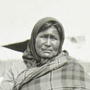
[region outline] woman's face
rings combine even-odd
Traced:
[[[51,58],[56,55],[57,55],[57,54],[59,50],[60,44],[60,40],[59,35],[57,29],[53,26],[39,33],[36,38],[35,45],[36,51],[38,55],[42,58],[47,58],[45,59]]]

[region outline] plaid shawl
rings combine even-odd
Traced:
[[[48,62],[48,63],[40,67],[36,67],[34,68],[28,69],[23,72],[17,77],[15,87],[14,85],[13,90],[90,90],[90,77],[85,72],[83,67],[78,63],[77,62],[76,60],[69,56],[65,54],[61,54],[57,56],[52,62]]]

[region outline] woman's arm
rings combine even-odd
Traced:
[[[0,85],[0,90],[12,90],[14,83],[15,85],[14,73],[13,74],[11,67],[5,74],[4,78]]]
[[[0,85],[0,90],[12,90],[13,88],[16,84],[16,79],[19,74],[23,71],[27,69],[26,65],[23,61],[19,61],[19,62],[14,63],[10,69],[6,72],[3,80]]]

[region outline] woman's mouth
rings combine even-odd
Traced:
[[[43,49],[41,50],[45,53],[49,53],[53,51],[50,49]]]

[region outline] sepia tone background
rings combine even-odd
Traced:
[[[84,67],[89,74],[90,72],[90,0],[0,0],[0,83],[6,71],[12,66],[14,62],[21,61],[23,52],[14,50],[3,46],[5,46],[9,45],[23,42],[29,39],[30,37],[31,32],[33,28],[33,27],[38,20],[44,17],[54,17],[56,18],[63,24],[65,31],[66,38],[65,41],[63,48],[64,49],[68,51],[70,55],[71,56],[75,57]]]

